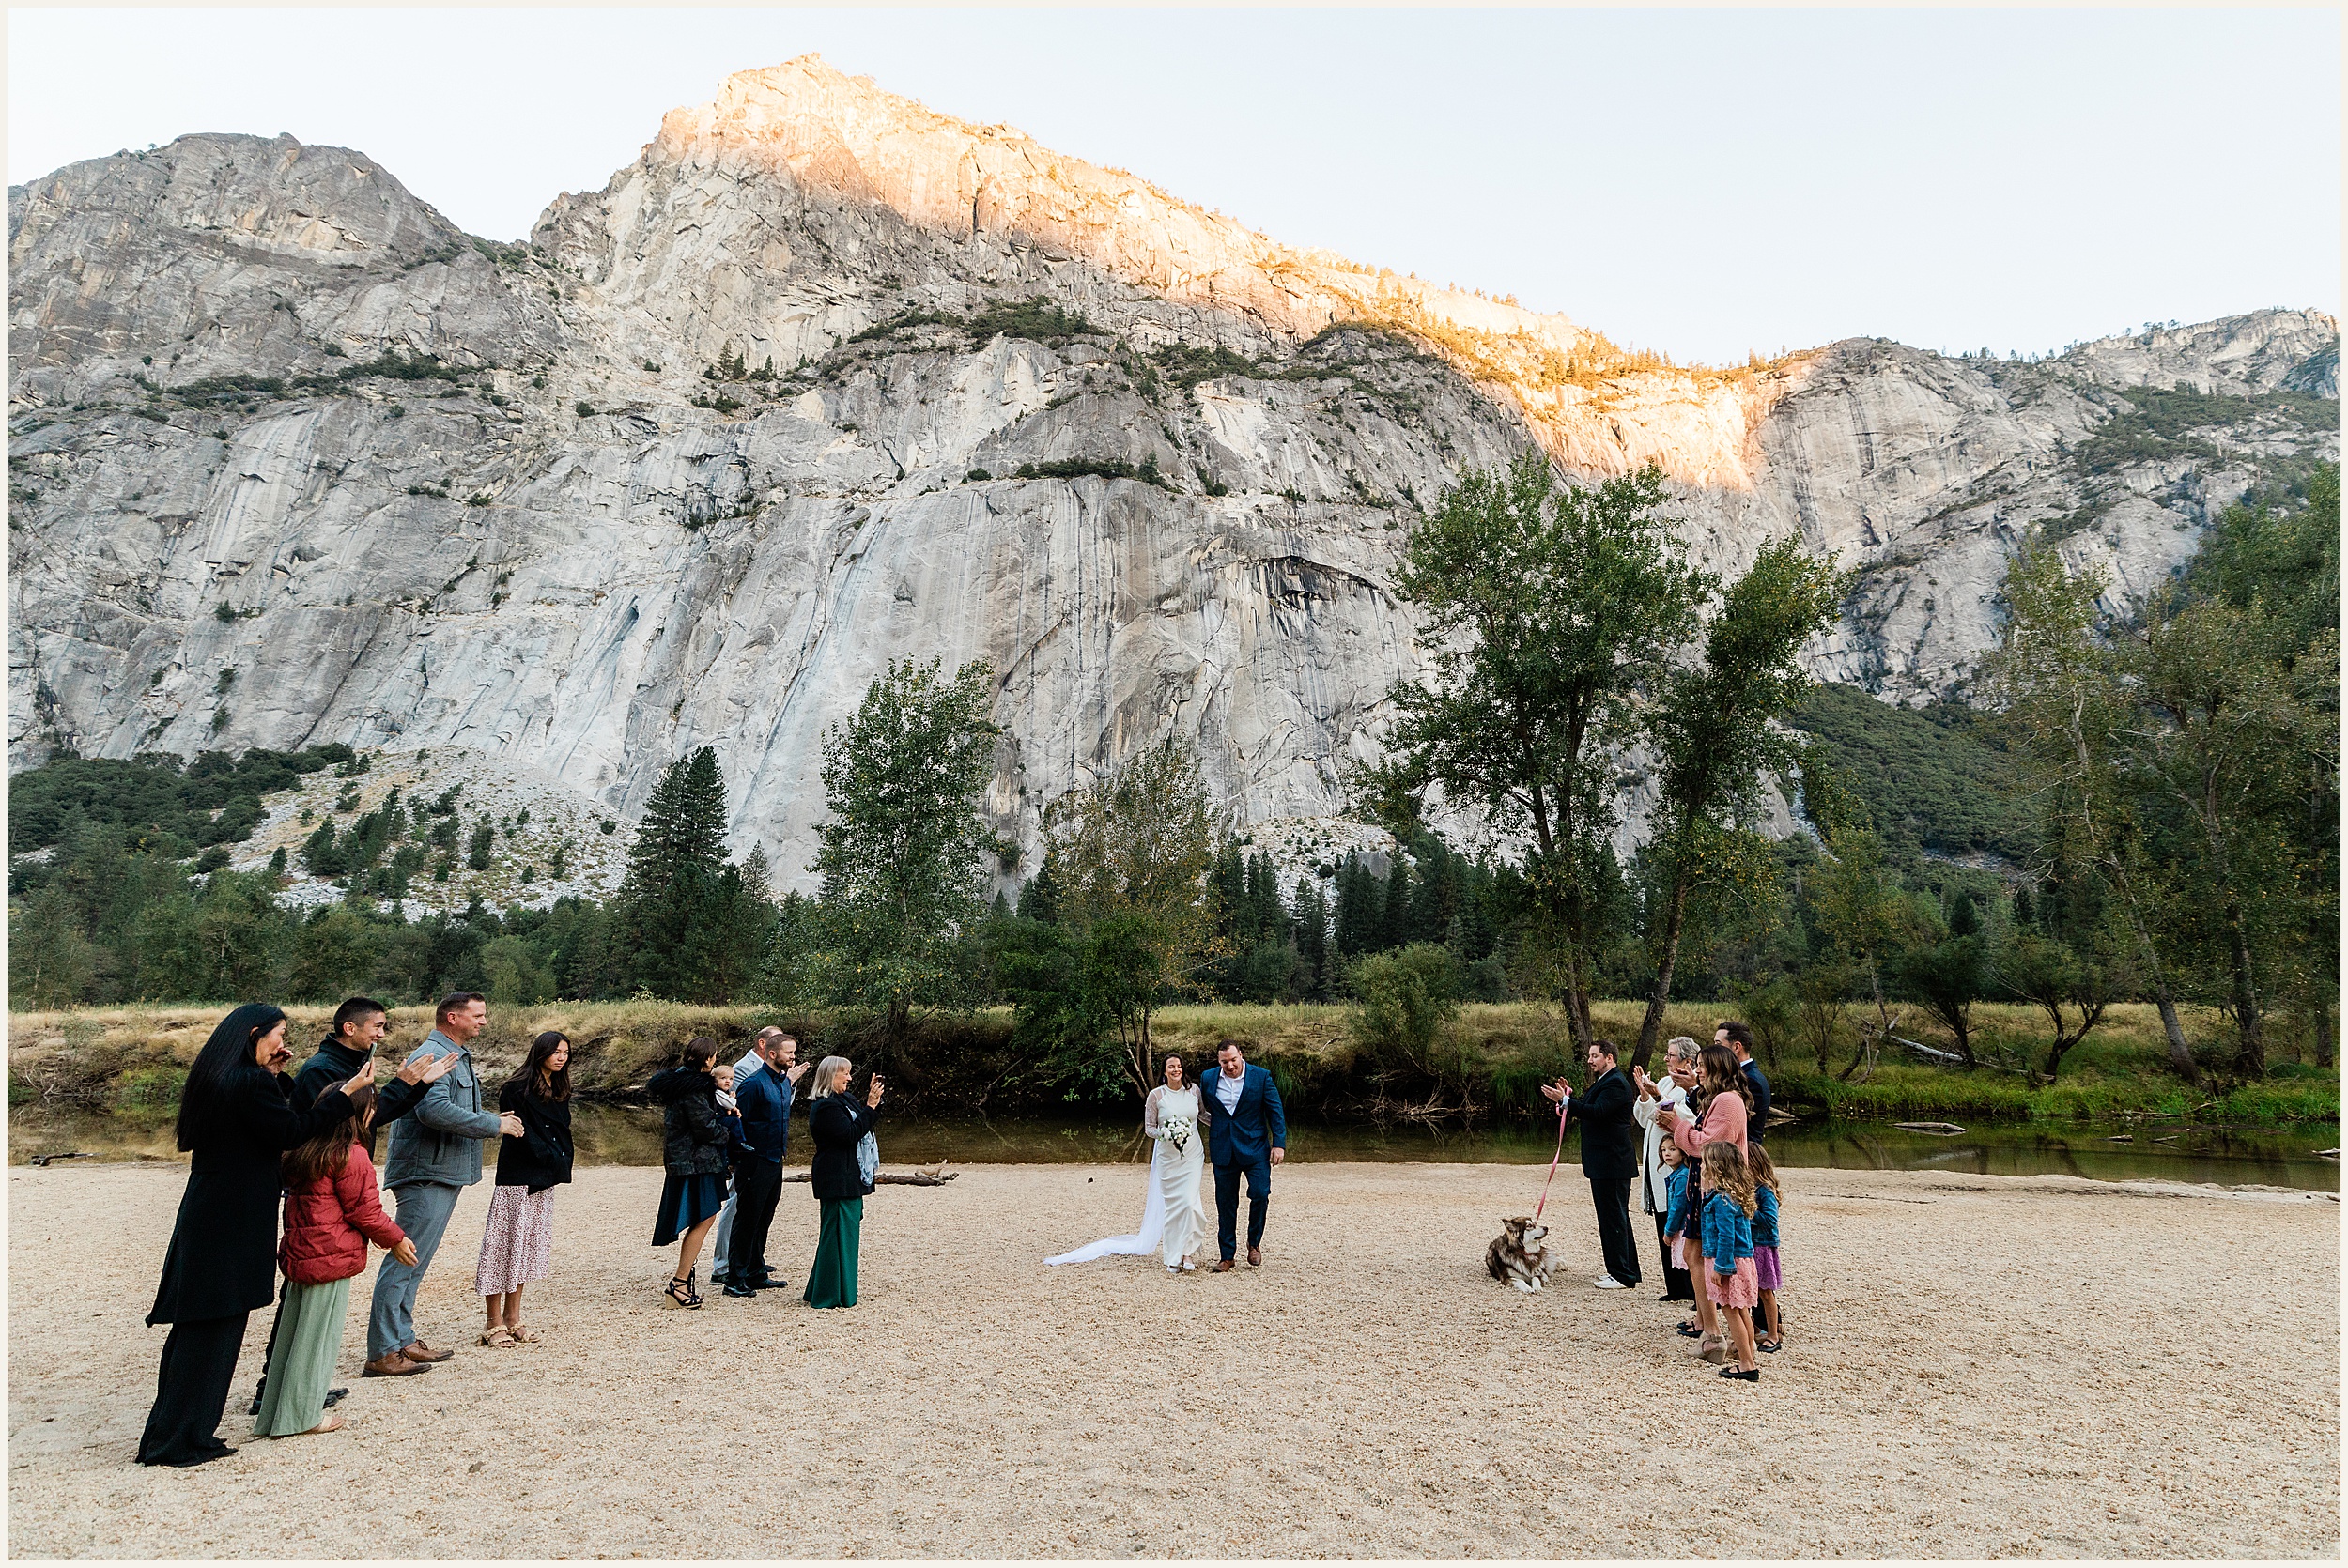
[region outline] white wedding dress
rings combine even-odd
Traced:
[[[1140,1229],[1132,1235],[1104,1238],[1046,1260],[1047,1265],[1077,1263],[1106,1256],[1160,1253],[1169,1270],[1178,1269],[1206,1238],[1207,1223],[1203,1184],[1206,1130],[1198,1091],[1190,1085],[1179,1090],[1161,1086],[1152,1091],[1145,1106],[1145,1131],[1155,1145],[1148,1179],[1145,1209]],[[1173,1138],[1181,1132],[1184,1145],[1178,1148]],[[1186,1134],[1179,1126],[1187,1120]]]

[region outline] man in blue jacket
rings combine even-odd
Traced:
[[[1284,1161],[1286,1127],[1281,1099],[1268,1070],[1246,1064],[1238,1043],[1225,1042],[1218,1052],[1218,1066],[1200,1076],[1202,1104],[1209,1114],[1209,1154],[1215,1175],[1220,1258],[1213,1271],[1226,1273],[1234,1268],[1238,1195],[1242,1173],[1245,1174],[1250,1200],[1247,1265],[1259,1268],[1270,1186],[1270,1169]]]
[[[736,1216],[724,1295],[735,1298],[753,1298],[759,1289],[784,1287],[787,1281],[772,1276],[765,1256],[766,1240],[778,1204],[788,1139],[788,1119],[799,1068],[793,1068],[796,1040],[778,1030],[763,1031],[755,1048],[760,1066],[750,1075],[736,1078],[735,1167]]]

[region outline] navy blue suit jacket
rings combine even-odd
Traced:
[[[1220,1068],[1208,1069],[1200,1078],[1202,1105],[1209,1116],[1209,1159],[1216,1165],[1250,1164],[1268,1160],[1270,1148],[1285,1148],[1286,1130],[1284,1111],[1278,1091],[1268,1069],[1251,1065],[1244,1068],[1244,1081],[1235,1110],[1227,1113],[1217,1093],[1222,1077]]]

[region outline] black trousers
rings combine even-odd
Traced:
[[[1653,1216],[1666,1292],[1665,1299],[1693,1301],[1693,1284],[1689,1270],[1676,1267],[1670,1261],[1671,1247],[1665,1234],[1666,1214],[1658,1213]]]
[[[1270,1164],[1268,1154],[1247,1163],[1214,1164],[1218,1222],[1219,1256],[1228,1262],[1236,1258],[1238,1201],[1242,1174],[1245,1175],[1250,1201],[1247,1245],[1252,1249],[1259,1247],[1265,1227],[1270,1184]]]
[[[1588,1182],[1597,1214],[1601,1248],[1607,1273],[1624,1286],[1637,1285],[1642,1278],[1627,1205],[1632,1179],[1592,1179]]]
[[[750,1154],[737,1161],[735,1195],[737,1207],[729,1253],[729,1281],[750,1284],[767,1274],[766,1244],[780,1197],[782,1174],[781,1164]]]
[[[139,1445],[138,1462],[148,1465],[190,1466],[234,1452],[217,1437],[250,1314],[239,1314],[230,1317],[174,1323],[162,1351],[157,1395]]]

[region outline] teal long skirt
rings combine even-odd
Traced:
[[[854,1307],[857,1299],[857,1266],[863,1198],[822,1201],[819,1245],[802,1298],[814,1309]]]
[[[305,1432],[320,1422],[339,1355],[352,1280],[346,1279],[317,1285],[288,1284],[274,1351],[267,1367],[267,1387],[255,1431],[256,1437],[279,1437]]]

